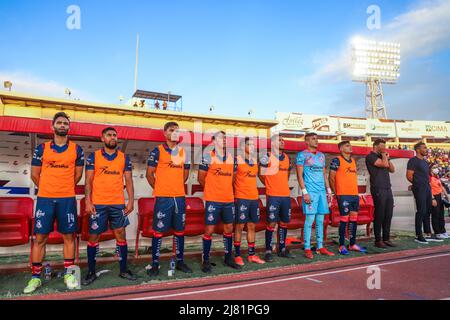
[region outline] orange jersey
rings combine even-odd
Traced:
[[[69,140],[67,148],[64,152],[59,153],[52,149],[52,141],[44,143],[42,158],[42,163],[39,184],[38,197],[53,198],[62,198],[75,197],[75,171],[77,156],[77,145]]]
[[[261,166],[267,168],[265,172],[265,177],[266,195],[270,196],[279,197],[289,197],[290,195],[289,179],[290,165],[290,160],[288,156],[284,153],[282,154],[280,159],[270,152],[268,155],[261,159]]]
[[[238,161],[236,175],[234,185],[234,192],[235,198],[239,199],[252,200],[259,200],[259,195],[257,185],[258,166],[256,160],[252,160],[253,165],[250,165],[247,160],[243,160],[242,157],[238,156]]]
[[[158,197],[181,197],[185,196],[185,186],[184,171],[190,168],[186,164],[186,155],[184,149],[178,146],[173,150],[169,149],[167,145],[163,144],[158,146],[152,153],[150,157],[154,156],[154,160],[148,165],[156,167],[155,176],[155,186],[153,192],[153,196]]]
[[[336,171],[335,183],[335,187],[336,195],[359,195],[358,188],[358,180],[356,162],[353,157],[349,163],[344,157],[340,156],[332,160],[331,166],[332,170]]]
[[[103,154],[103,150],[97,150],[94,154],[95,159],[94,166],[94,174],[92,192],[92,201],[94,205],[120,205],[125,203],[124,190],[124,186],[125,156],[123,152],[117,150],[117,156],[112,160],[107,160]]]
[[[443,187],[441,182],[440,179],[432,176],[430,178],[430,184],[433,196],[441,194],[443,191]]]
[[[205,159],[199,169],[202,170],[207,171],[204,190],[204,200],[206,201],[227,203],[234,202],[233,181],[233,176],[235,169],[235,164],[232,155],[227,155],[225,159],[220,159],[213,150],[209,155],[208,159]]]

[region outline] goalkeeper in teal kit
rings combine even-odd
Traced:
[[[302,191],[302,204],[303,212],[306,216],[304,228],[304,243],[305,257],[309,259],[313,259],[311,247],[311,235],[313,223],[315,222],[317,249],[315,253],[328,256],[333,256],[334,254],[323,247],[323,227],[325,215],[329,214],[329,203],[331,196],[331,190],[328,185],[328,179],[326,179],[326,163],[324,154],[317,151],[318,145],[318,136],[314,133],[305,134],[305,141],[307,145],[307,149],[298,153],[296,161],[298,182]]]

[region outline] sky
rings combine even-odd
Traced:
[[[401,75],[397,84],[383,86],[388,119],[450,120],[450,0],[348,0],[344,1],[268,0],[208,0],[146,1],[66,0],[30,1],[0,1],[0,38],[2,42],[0,53],[0,81],[13,81],[13,91],[63,98],[65,88],[70,88],[73,97],[94,102],[119,103],[119,96],[131,98],[134,88],[136,33],[140,34],[138,89],[162,92],[170,91],[183,96],[183,111],[206,114],[212,104],[215,108],[214,114],[243,117],[252,109],[254,118],[274,119],[276,112],[287,112],[364,117],[364,84],[351,81],[351,40],[355,36],[400,42],[402,51]],[[367,21],[372,15],[366,12],[370,5],[378,5],[381,14],[380,29],[368,30]],[[71,15],[67,10],[72,4],[80,8],[80,29],[69,30],[66,24]]]

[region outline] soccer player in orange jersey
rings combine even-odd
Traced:
[[[266,188],[267,227],[265,235],[265,240],[266,248],[264,260],[267,262],[273,262],[272,249],[272,244],[273,232],[278,223],[278,233],[279,237],[278,250],[278,256],[284,258],[295,258],[295,255],[291,254],[285,246],[285,242],[287,234],[287,225],[289,224],[291,216],[291,205],[289,181],[289,174],[292,167],[289,157],[284,152],[284,139],[278,135],[274,135],[271,139],[271,151],[266,155],[260,159],[260,165],[259,176],[261,181],[265,184]]]
[[[260,221],[259,204],[259,195],[257,186],[258,164],[256,160],[253,140],[246,136],[240,147],[244,149],[244,157],[237,155],[237,171],[235,175],[234,185],[236,221],[234,236],[235,260],[236,264],[243,266],[244,262],[241,256],[241,236],[245,225],[247,225],[248,262],[253,263],[262,264],[266,263],[259,256],[255,255],[255,225]]]
[[[184,237],[186,210],[185,189],[185,183],[189,176],[190,165],[189,156],[184,149],[179,144],[180,140],[179,125],[175,122],[167,122],[164,127],[164,134],[166,142],[158,146],[151,152],[148,160],[147,179],[153,190],[153,195],[156,199],[154,208],[153,225],[154,234],[152,240],[152,267],[147,272],[150,277],[156,277],[159,273],[159,260],[163,234],[171,229],[174,229],[174,238],[176,249],[176,269],[185,273],[192,273],[192,270],[184,263]]]
[[[97,279],[96,270],[96,255],[99,249],[99,243],[100,235],[108,230],[108,223],[115,234],[116,241],[116,249],[119,255],[119,260],[120,270],[119,277],[133,281],[137,279],[135,275],[127,268],[127,260],[128,250],[125,227],[129,225],[128,215],[133,212],[134,202],[134,190],[132,176],[132,165],[129,157],[121,151],[117,150],[118,142],[117,132],[115,128],[111,127],[107,127],[102,132],[101,140],[104,144],[103,148],[92,153],[86,161],[85,186],[85,194],[86,212],[89,216],[89,238],[87,246],[88,266],[89,270],[82,285],[89,285]],[[128,196],[128,201],[125,206],[124,187],[124,179],[125,181],[125,186]]]
[[[345,245],[345,235],[347,227],[347,223],[349,223],[350,235],[350,243],[349,250],[366,253],[366,249],[356,244],[357,222],[359,207],[359,200],[358,183],[356,161],[351,157],[352,151],[352,147],[349,141],[343,141],[338,144],[341,155],[333,159],[330,164],[329,181],[330,186],[337,198],[340,212],[339,241],[339,253],[343,255],[348,255],[349,253]]]
[[[49,234],[53,231],[53,226],[56,219],[58,232],[62,234],[64,241],[64,262],[65,270],[64,281],[68,289],[75,289],[79,285],[77,280],[73,275],[66,272],[68,268],[74,264],[75,247],[74,236],[78,229],[77,222],[77,207],[75,195],[75,186],[81,180],[84,164],[84,156],[82,148],[78,145],[68,140],[68,135],[70,124],[68,115],[63,112],[59,112],[53,117],[52,126],[54,136],[53,140],[39,145],[35,150],[32,161],[31,177],[38,190],[35,214],[34,233],[36,238],[32,251],[32,278],[23,292],[28,294],[34,292],[41,284],[40,276],[42,269],[42,264],[45,254],[45,249]]]
[[[222,221],[224,229],[223,237],[225,254],[224,264],[234,269],[239,269],[242,267],[236,264],[232,256],[232,248],[233,244],[232,240],[233,226],[235,212],[233,186],[233,177],[237,169],[233,155],[226,153],[226,136],[225,132],[221,131],[213,136],[214,149],[203,156],[202,162],[199,168],[198,179],[200,184],[204,189],[205,211],[205,233],[203,237],[203,256],[202,271],[206,273],[211,273],[211,264],[209,259],[212,240],[212,236],[215,226]]]

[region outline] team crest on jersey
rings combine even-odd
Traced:
[[[245,220],[245,214],[241,214],[240,216],[240,220]]]
[[[214,212],[216,209],[213,205],[209,205],[208,210],[208,212]]]
[[[164,226],[164,224],[162,220],[159,220],[157,224],[158,229],[159,228],[163,228]]]
[[[94,221],[91,226],[92,231],[93,230],[97,230],[99,227],[96,221]]]
[[[312,210],[313,208],[311,204],[309,204],[308,207],[309,210]]]
[[[36,223],[36,227],[37,229],[41,229],[42,227],[41,221],[39,220],[37,220]]]
[[[40,210],[37,210],[36,214],[36,218],[40,218],[45,216],[45,212],[44,212],[39,209]]]
[[[214,218],[213,214],[209,214],[207,218],[208,220],[208,221],[212,222],[214,219]]]
[[[157,219],[161,220],[162,219],[167,215],[165,214],[160,211],[157,213]]]
[[[245,211],[249,208],[244,205],[241,205],[240,207],[240,211]]]
[[[269,218],[271,219],[275,219],[275,217],[274,213],[270,213]]]
[[[345,213],[348,213],[349,211],[348,207],[347,209],[346,207],[344,210]]]

